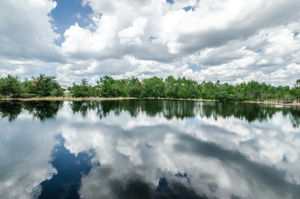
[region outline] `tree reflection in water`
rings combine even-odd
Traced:
[[[179,119],[189,118],[197,116],[208,118],[213,118],[217,119],[219,117],[225,118],[232,117],[245,120],[250,123],[256,121],[263,121],[272,118],[277,113],[281,113],[285,116],[289,117],[294,127],[300,127],[300,108],[296,106],[287,106],[277,107],[273,105],[254,104],[242,103],[229,103],[207,102],[182,101],[160,100],[121,100],[119,101],[77,101],[69,102],[70,107],[74,113],[79,113],[84,117],[87,115],[89,110],[97,111],[96,112],[100,119],[107,116],[111,112],[118,116],[121,112],[128,112],[131,117],[137,117],[139,114],[144,113],[150,117],[161,115],[168,119],[174,118]],[[13,121],[24,110],[29,112],[34,117],[43,121],[46,119],[56,118],[55,117],[60,108],[62,108],[63,102],[59,101],[28,101],[24,102],[12,101],[7,102],[0,102],[0,116],[3,118],[8,118],[9,121]]]
[[[50,101],[30,102],[0,102],[0,109],[1,127],[0,147],[2,146],[0,155],[7,163],[1,165],[3,173],[0,177],[4,183],[0,183],[0,195],[1,199],[1,184],[6,185],[6,196],[20,187],[19,195],[30,194],[29,186],[39,187],[36,196],[42,198],[112,198],[116,199],[143,198],[170,198],[174,199],[187,198],[282,198],[297,198],[299,194],[299,136],[300,112],[299,107],[291,107],[253,104],[154,100],[129,100],[127,101],[108,101],[56,102]],[[40,176],[44,173],[44,177],[36,179],[30,176]],[[34,165],[38,165],[33,170],[27,170]],[[49,168],[41,171],[37,168]]]

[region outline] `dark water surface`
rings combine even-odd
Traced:
[[[23,199],[32,198],[55,199],[69,198],[104,199],[157,199],[161,198],[180,199],[204,199],[208,198],[235,199],[241,198],[250,199],[300,199],[300,107],[291,107],[250,104],[178,101],[144,101],[132,100],[130,101],[80,102],[0,102],[0,199]]]

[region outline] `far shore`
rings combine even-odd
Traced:
[[[108,101],[127,100],[176,100],[185,101],[183,100],[190,101],[217,101],[219,100],[205,99],[199,99],[189,98],[191,99],[185,98],[159,98],[149,97],[145,98],[125,97],[74,97],[66,96],[64,97],[38,97],[18,98],[0,98],[0,101]]]
[[[168,100],[189,101],[202,101],[217,102],[220,100],[207,99],[187,98],[150,98],[152,97],[145,98],[125,97],[74,97],[67,96],[63,97],[39,97],[19,98],[6,98],[4,97],[0,98],[0,101],[107,101],[128,100],[139,100],[137,99],[144,100]],[[232,102],[249,103],[261,104],[280,105],[285,105],[300,106],[300,101],[295,100],[291,102],[286,102],[278,100],[268,100],[262,101],[258,100],[256,101],[250,100],[246,100],[248,101],[234,101]]]

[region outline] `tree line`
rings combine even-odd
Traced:
[[[269,84],[253,81],[232,85],[232,84],[208,81],[198,82],[190,79],[182,78],[175,78],[171,76],[164,79],[162,78],[154,77],[142,80],[134,77],[127,79],[114,79],[108,76],[104,76],[99,79],[94,86],[85,79],[83,79],[79,84],[74,83],[69,89],[69,94],[74,97],[125,97],[146,98],[150,97],[157,98],[192,98],[213,99],[223,101],[265,100],[276,100],[291,101],[300,99],[300,79],[296,81],[295,86],[274,86]],[[30,80],[20,81],[18,77],[9,75],[6,77],[0,78],[0,95],[6,97],[34,97],[57,96],[63,96],[64,92],[60,84],[54,79],[56,78],[42,74],[37,77]]]
[[[133,77],[129,79],[114,79],[108,76],[103,76],[95,85],[91,85],[87,80],[83,80],[78,84],[73,84],[70,90],[71,95],[75,97],[128,97],[145,98],[149,97],[160,98],[192,98],[213,99],[223,101],[234,101],[257,100],[276,100],[291,101],[300,99],[300,79],[296,81],[295,85],[293,87],[287,86],[272,86],[272,85],[255,81],[246,82],[234,85],[226,83],[220,83],[220,81],[213,82],[209,81],[204,81],[200,83],[196,81],[184,78],[175,78],[170,76],[165,79],[156,77],[149,78],[141,81],[138,79]]]
[[[57,96],[63,96],[64,94],[63,90],[60,85],[55,79],[55,77],[47,76],[43,74],[42,74],[35,78],[34,77],[30,80],[26,79],[25,81],[20,81],[18,77],[16,76],[9,75],[7,76],[8,77],[0,78],[0,95],[1,95],[5,97],[36,97]]]

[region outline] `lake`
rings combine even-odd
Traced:
[[[111,199],[158,199],[162,198],[179,199],[207,199],[211,198],[232,199],[300,199],[300,108],[296,107],[235,103],[147,100],[129,100],[127,101],[78,102],[48,102],[44,101],[10,102],[0,102],[0,198],[6,199],[33,198],[58,199],[62,198]]]

